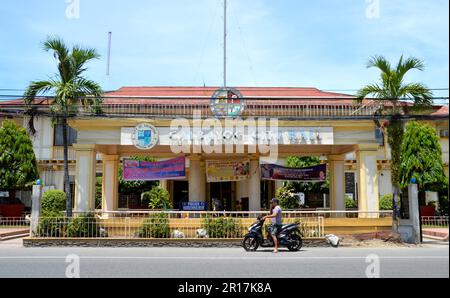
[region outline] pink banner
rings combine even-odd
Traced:
[[[123,176],[124,180],[129,181],[152,181],[172,179],[181,179],[186,177],[185,161],[185,157],[181,157],[179,158],[157,162],[147,162],[132,160],[127,159],[123,161]]]

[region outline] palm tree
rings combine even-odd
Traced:
[[[388,143],[391,149],[391,165],[393,192],[395,206],[398,206],[400,191],[400,163],[401,145],[403,140],[404,126],[401,116],[412,110],[425,108],[432,105],[432,94],[431,90],[421,83],[405,83],[404,79],[407,73],[412,70],[424,71],[424,65],[423,61],[413,57],[406,59],[402,56],[394,69],[384,56],[374,56],[369,60],[367,68],[377,68],[381,71],[379,83],[369,84],[358,91],[357,96],[360,101],[370,96],[378,103],[378,110],[376,114],[380,117],[384,115],[389,116],[390,120],[387,125],[387,129]],[[397,233],[397,219],[395,211],[393,229]],[[386,128],[376,120],[377,125],[382,129]],[[408,100],[414,104],[413,109],[408,104]]]
[[[62,39],[55,37],[48,37],[43,45],[44,51],[52,51],[58,65],[58,71],[55,76],[47,80],[31,82],[23,95],[30,111],[34,110],[32,106],[37,96],[40,95],[51,94],[53,97],[50,106],[55,122],[62,125],[63,140],[64,175],[66,199],[66,210],[68,218],[72,216],[71,192],[70,187],[68,163],[68,126],[67,119],[71,116],[75,115],[79,107],[82,107],[96,113],[100,112],[101,97],[103,92],[99,84],[82,76],[86,70],[85,64],[91,60],[100,58],[95,49],[73,46],[70,51]],[[31,118],[29,124],[31,133],[35,131],[33,125],[33,112],[30,112]]]

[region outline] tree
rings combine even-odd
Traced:
[[[448,188],[448,181],[444,171],[444,165],[442,159],[442,151],[438,136],[435,129],[431,126],[413,121],[407,125],[401,149],[400,183],[401,187],[406,187],[410,183],[411,179],[415,178],[417,182],[419,191],[422,192],[429,190],[439,192]]]
[[[72,216],[71,196],[68,161],[68,126],[67,119],[75,114],[81,106],[88,111],[100,113],[100,105],[102,101],[101,97],[103,92],[99,84],[84,77],[87,62],[100,57],[94,49],[75,46],[70,50],[63,40],[55,37],[50,37],[43,43],[44,51],[52,51],[57,63],[58,72],[51,78],[47,80],[31,82],[24,94],[25,101],[28,105],[29,115],[31,116],[29,124],[30,132],[34,133],[35,131],[33,124],[34,110],[34,103],[37,96],[48,94],[54,95],[50,107],[53,113],[55,122],[62,124],[63,134],[64,175],[66,199],[66,209],[68,218]]]
[[[15,199],[15,190],[20,190],[28,188],[39,178],[35,154],[34,155],[33,145],[25,129],[17,126],[14,122],[6,120],[4,121],[0,130],[0,189],[6,190],[10,190],[10,199]]]
[[[398,206],[400,190],[400,182],[401,146],[403,139],[404,127],[402,119],[402,115],[412,110],[427,108],[432,105],[432,93],[428,87],[421,83],[405,83],[405,75],[412,70],[418,70],[423,71],[425,67],[423,61],[413,57],[405,59],[402,56],[395,67],[392,67],[388,60],[382,56],[375,56],[370,59],[367,66],[369,68],[377,68],[380,72],[380,79],[379,83],[369,84],[358,91],[357,98],[361,101],[369,96],[373,96],[379,107],[376,116],[389,116],[390,119],[387,128],[388,143],[391,149],[391,159],[390,164],[392,176],[391,180],[393,187],[394,200]],[[414,109],[413,109],[405,102],[406,98],[414,103]],[[395,216],[394,211],[393,225],[394,231],[397,231]],[[376,119],[376,124],[383,130],[385,125],[381,125]]]

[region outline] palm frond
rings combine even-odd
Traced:
[[[44,50],[49,51],[53,51],[54,56],[58,63],[58,67],[59,75],[64,82],[69,81],[72,75],[71,59],[68,47],[65,44],[63,40],[57,37],[48,37],[44,44]]]
[[[362,100],[371,95],[372,96],[376,98],[384,98],[386,94],[385,93],[385,89],[381,86],[377,84],[369,84],[361,89],[357,92],[356,97],[360,100]]]
[[[86,69],[84,66],[87,62],[94,59],[98,59],[100,56],[96,51],[95,49],[87,48],[87,49],[79,47],[80,46],[75,46],[72,50],[71,56],[72,60],[74,73],[74,77],[77,77],[81,75]]]
[[[404,76],[411,70],[416,69],[422,71],[424,70],[425,66],[423,61],[417,58],[411,57],[410,57],[403,61],[403,56],[402,56],[397,67],[396,72],[399,77],[403,79]]]
[[[370,58],[367,65],[368,68],[377,68],[381,70],[384,73],[388,75],[391,73],[391,66],[389,62],[385,57],[381,56],[374,56]]]
[[[411,83],[403,85],[400,89],[399,93],[402,97],[406,97],[412,99],[416,105],[425,106],[429,106],[433,104],[433,103],[432,99],[433,95],[432,91],[425,85],[421,83]]]

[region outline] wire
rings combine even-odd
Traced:
[[[284,86],[276,87],[272,86],[268,87],[246,86],[238,86],[241,88],[256,88],[254,89],[263,88],[261,89],[268,88],[277,88],[284,89],[282,88],[291,89],[317,89],[321,91],[328,92],[356,92],[360,89],[320,89],[313,87],[288,87]],[[148,86],[148,88],[163,88],[176,89],[176,91],[191,91],[196,88],[203,88],[210,89],[221,88],[218,86],[179,86],[181,87],[175,86]],[[429,90],[434,91],[446,91],[450,90],[450,88],[429,88]],[[25,89],[4,89],[0,88],[0,91],[14,91],[16,92],[25,91]],[[114,92],[118,90],[105,91],[108,92]],[[133,86],[129,88],[134,88]],[[140,88],[139,86],[135,88]]]

